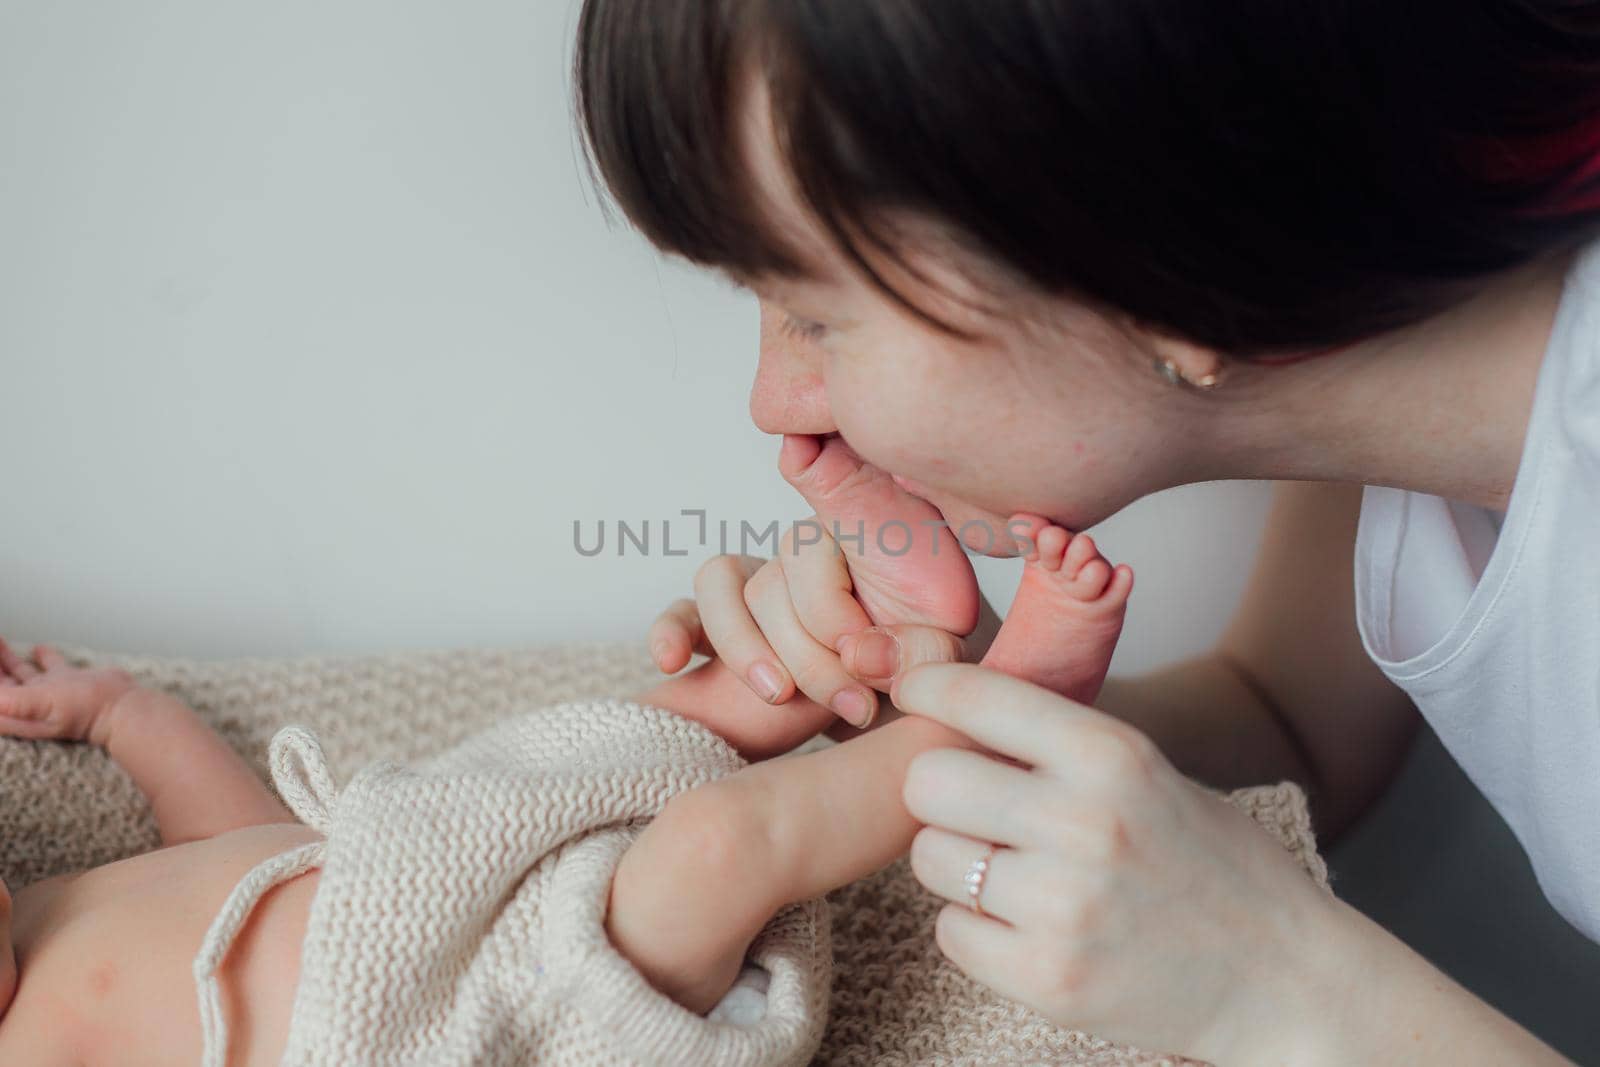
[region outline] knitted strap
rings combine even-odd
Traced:
[[[203,1046],[201,1067],[226,1067],[228,1036],[217,972],[242,927],[262,897],[273,888],[320,865],[326,844],[317,840],[268,858],[250,871],[236,885],[206,933],[192,967],[198,994]],[[327,834],[337,791],[319,743],[312,734],[300,727],[285,727],[272,740],[269,760],[275,785],[289,807],[306,825]]]
[[[270,858],[251,870],[234,889],[206,934],[193,965],[198,994],[203,1046],[201,1067],[226,1067],[228,1040],[227,1023],[222,1010],[220,983],[216,973],[238,933],[262,896],[272,888],[318,866],[321,860],[324,842],[311,842]]]
[[[281,796],[298,818],[307,825],[324,833],[328,831],[338,791],[327,767],[327,762],[319,742],[311,732],[300,726],[287,726],[277,731],[270,744],[269,761],[274,782]]]

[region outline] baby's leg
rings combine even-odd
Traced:
[[[838,721],[833,712],[798,693],[787,703],[775,706],[762,701],[721,659],[713,659],[685,673],[663,680],[650,690],[633,698],[639,702],[671,710],[699,722],[729,742],[742,756],[751,761],[763,760],[792,750]]]
[[[1092,703],[1098,696],[1122,627],[1133,582],[1133,571],[1125,564],[1114,567],[1101,556],[1089,534],[1072,534],[1037,517],[1020,515],[1011,519],[1013,525],[1028,523],[1036,551],[1029,555],[1015,600],[982,664],[1037,684],[1084,704]]]
[[[970,739],[933,721],[910,716],[822,752],[753,765],[736,775],[677,797],[624,857],[613,884],[608,929],[616,946],[660,989],[694,1011],[708,1011],[732,984],[751,941],[777,910],[867,876],[905,853],[920,826],[902,804],[906,768],[918,754],[939,747],[978,747]],[[1058,528],[1044,528],[1036,536],[1041,551],[1028,564],[1016,604],[985,663],[1081,700],[1099,690],[1121,624],[1132,577],[1125,567],[1112,571],[1086,538],[1074,539]]]
[[[652,984],[690,1010],[703,1013],[715,1005],[733,984],[750,943],[775,913],[789,903],[806,900],[870,874],[905,853],[919,827],[904,807],[901,795],[906,768],[914,756],[933,747],[972,746],[971,740],[929,720],[908,716],[848,742],[818,752],[754,764],[739,773],[675,797],[623,857],[613,882],[606,926],[614,944]]]

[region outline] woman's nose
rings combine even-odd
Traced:
[[[750,412],[756,427],[769,434],[824,434],[836,432],[821,375],[821,349],[816,343],[782,330],[784,314],[763,302],[760,317],[759,362],[750,397]]]

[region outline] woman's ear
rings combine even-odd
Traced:
[[[1158,366],[1165,365],[1174,368],[1176,374],[1186,383],[1208,389],[1219,381],[1223,367],[1223,357],[1215,349],[1171,335],[1143,329],[1141,333]]]
[[[1208,388],[1218,383],[1223,373],[1224,357],[1219,351],[1140,321],[1123,312],[1115,312],[1112,316],[1121,332],[1130,339],[1136,348],[1150,359],[1155,369],[1176,381],[1180,380],[1191,385]]]

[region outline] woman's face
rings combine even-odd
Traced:
[[[1101,341],[1063,339],[1052,345],[1037,337],[966,342],[942,335],[896,308],[867,305],[868,313],[843,318],[844,303],[774,295],[762,302],[759,362],[749,404],[756,426],[771,434],[840,434],[866,460],[898,477],[904,486],[936,505],[955,528],[977,520],[998,533],[1013,512],[1039,513],[1073,530],[1092,525],[1148,492],[1176,483],[1177,465],[1162,461],[1162,433],[1150,431],[1152,413],[1116,364],[1142,361],[1123,349],[1111,330],[1100,331]],[[978,551],[992,535],[975,526],[963,538]],[[1164,384],[1149,371],[1146,356],[1143,373],[1155,387]]]
[[[749,407],[756,426],[771,434],[840,434],[860,455],[939,508],[954,528],[981,521],[998,534],[1015,511],[1038,513],[1074,531],[1092,525],[1145,494],[1199,477],[1197,434],[1205,429],[1174,388],[1152,372],[1153,351],[1141,330],[1070,301],[977,294],[950,265],[963,253],[911,254],[914,270],[932,276],[933,285],[921,285],[902,273],[889,279],[922,307],[976,335],[970,340],[948,334],[910,312],[851,267],[801,209],[774,155],[756,150],[752,163],[764,199],[787,240],[810,262],[814,278],[748,280],[762,301],[760,355]],[[974,526],[962,539],[981,552],[991,535]]]
[[[1194,479],[1193,458],[1181,446],[1183,416],[1161,402],[1170,386],[1151,371],[1151,357],[1133,337],[1087,315],[1081,331],[1047,333],[1000,324],[1003,333],[969,341],[944,335],[874,292],[836,293],[810,285],[771,286],[762,303],[759,360],[749,406],[757,427],[771,434],[840,434],[863,457],[939,508],[954,527],[980,519],[999,532],[1013,512],[1039,513],[1073,530],[1093,525],[1146,493]],[[985,547],[971,535],[964,538],[977,550]]]

